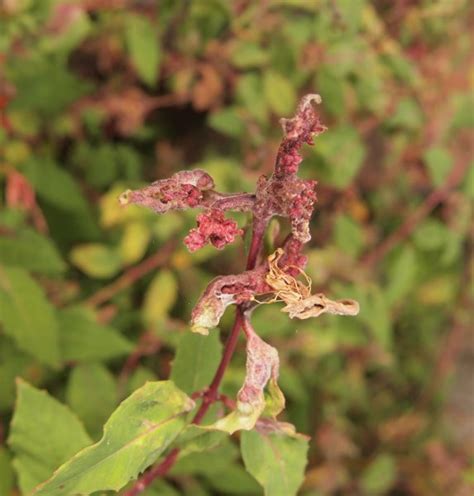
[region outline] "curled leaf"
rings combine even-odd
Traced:
[[[275,292],[275,297],[272,301],[282,301],[287,304],[281,311],[288,313],[290,318],[306,319],[313,317],[317,317],[324,313],[328,313],[336,315],[346,315],[353,316],[359,314],[359,305],[357,301],[349,299],[339,300],[335,301],[328,298],[322,293],[311,295],[311,280],[302,269],[297,269],[306,279],[306,285],[298,280],[291,274],[282,270],[278,264],[284,253],[282,249],[278,249],[275,253],[268,257],[269,269],[266,277],[266,281],[272,288]]]

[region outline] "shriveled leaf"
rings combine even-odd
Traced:
[[[118,403],[118,399],[117,388],[114,377],[108,369],[102,365],[97,363],[85,363],[74,367],[70,374],[66,392],[66,399],[68,404],[84,423],[89,433],[95,437],[96,434],[100,434],[103,425]]]
[[[37,389],[22,380],[17,380],[17,401],[8,442],[15,456],[14,466],[18,476],[20,488],[24,494],[29,494],[36,485],[51,475],[56,468],[79,450],[92,442],[77,417],[66,407],[43,391]]]
[[[34,494],[38,496],[53,496],[86,495],[97,491],[118,490],[153,463],[173,441],[185,426],[187,412],[193,408],[194,403],[170,381],[149,382],[120,404],[104,426],[104,435],[99,442],[81,451],[57,470],[51,478],[37,488]]]
[[[60,310],[58,313],[58,317],[60,332],[60,345],[63,358],[67,361],[88,361],[105,360],[124,355],[130,352],[133,346],[130,342],[120,335],[118,331],[111,327],[102,325],[96,322],[88,312],[88,311],[79,307]]]
[[[176,300],[178,288],[176,279],[173,273],[168,270],[161,270],[153,279],[146,293],[143,311],[144,313],[144,317],[147,323],[155,323],[165,318],[174,304]]]
[[[109,278],[117,274],[121,267],[121,260],[119,254],[113,249],[103,244],[97,243],[86,243],[73,248],[70,255],[71,262],[82,271],[90,277],[100,279],[105,278]]]
[[[64,272],[66,266],[51,240],[37,233],[30,229],[23,229],[15,234],[13,237],[0,237],[0,262],[8,266],[18,266],[31,271],[46,274],[58,274]]]
[[[210,383],[219,363],[222,349],[218,333],[211,333],[208,337],[193,333],[185,333],[179,342],[170,377],[178,387],[188,394],[202,389]]]
[[[246,469],[263,487],[265,496],[289,496],[296,495],[304,477],[304,472],[307,461],[308,439],[300,435],[291,436],[280,433],[261,434],[255,430],[242,432],[241,437],[241,451]]]
[[[19,348],[35,357],[41,362],[54,368],[58,367],[60,362],[58,328],[56,318],[52,307],[47,300],[41,287],[31,278],[27,272],[20,268],[0,268],[0,320],[7,335],[11,336]]]

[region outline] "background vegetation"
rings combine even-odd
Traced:
[[[0,5],[0,180],[2,184],[0,233],[0,495],[27,494],[85,441],[67,425],[71,411],[80,418],[92,440],[100,437],[102,425],[121,400],[146,381],[167,378],[179,343],[183,370],[174,373],[186,393],[210,382],[220,350],[215,332],[200,365],[190,360],[187,320],[200,293],[212,276],[242,271],[244,245],[240,242],[222,252],[209,247],[190,255],[181,241],[195,220],[192,212],[159,216],[138,208],[121,209],[116,199],[121,192],[187,168],[199,167],[214,175],[219,191],[251,190],[260,174],[270,172],[281,134],[277,118],[292,115],[298,98],[309,91],[321,93],[323,121],[329,128],[306,153],[301,174],[319,181],[319,204],[313,220],[308,269],[316,289],[360,300],[361,315],[350,319],[328,317],[307,321],[290,321],[272,305],[259,309],[253,322],[260,335],[279,349],[282,363],[281,386],[289,403],[284,418],[313,438],[302,495],[472,495],[473,471],[472,336],[469,332],[469,266],[472,183],[473,70],[468,29],[472,13],[468,1],[247,0],[77,0],[4,0]],[[260,495],[260,488],[243,467],[237,444],[229,440],[210,452],[182,457],[167,480],[157,482],[145,495]],[[15,399],[15,377],[20,377],[67,405],[63,418],[45,419],[44,396],[30,396],[30,434],[21,442],[7,443]],[[244,353],[239,351],[225,377],[223,391],[234,397],[244,377]]]

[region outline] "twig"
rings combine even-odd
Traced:
[[[153,270],[163,265],[168,261],[176,246],[176,240],[169,241],[164,245],[157,252],[133,267],[129,268],[125,273],[109,285],[103,287],[87,299],[84,303],[90,306],[96,307],[109,300],[119,292],[134,284],[138,280]]]
[[[441,188],[435,189],[413,213],[413,214],[406,218],[405,222],[393,232],[373,250],[361,259],[361,263],[367,267],[373,266],[382,259],[396,246],[416,229],[417,225],[433,211],[435,207],[444,201],[452,190],[459,185],[462,180],[469,165],[469,162],[465,160],[459,160],[454,166],[446,182]]]
[[[240,330],[242,327],[246,318],[248,318],[244,315],[246,303],[237,306],[234,323],[224,348],[224,351],[219,366],[209,387],[202,394],[202,402],[192,421],[193,424],[198,424],[202,421],[210,406],[215,402],[219,400],[223,400],[221,395],[219,395],[218,390],[226,369],[231,359],[236,347]],[[163,476],[169,471],[176,461],[179,453],[179,449],[175,448],[167,455],[163,461],[152,468],[136,481],[132,488],[125,492],[123,496],[136,496],[150,486],[156,478]],[[254,269],[263,243],[264,232],[267,224],[255,218],[251,244],[247,259],[247,269]]]
[[[118,386],[119,396],[122,397],[124,393],[125,386],[127,381],[139,364],[140,360],[143,356],[147,356],[155,354],[160,348],[162,343],[152,332],[146,331],[140,336],[138,345],[128,357],[119,374],[118,381]]]

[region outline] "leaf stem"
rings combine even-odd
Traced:
[[[226,369],[230,362],[236,347],[240,330],[245,324],[247,318],[245,314],[246,306],[246,302],[237,306],[234,322],[225,346],[222,357],[213,379],[208,388],[202,396],[202,402],[192,421],[193,424],[198,424],[202,421],[210,406],[215,402],[219,400],[218,390],[224,375]],[[125,492],[123,496],[136,496],[150,486],[156,478],[164,476],[172,467],[177,460],[179,452],[179,448],[173,448],[168,454],[161,463],[154,466],[147,472],[142,475],[129,490]],[[254,217],[253,222],[252,237],[248,254],[246,268],[250,270],[254,269],[257,264],[259,254],[262,248],[264,234],[268,220]]]

